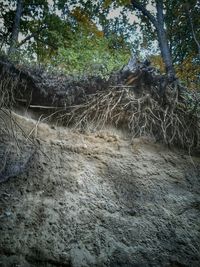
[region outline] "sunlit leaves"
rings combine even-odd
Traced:
[[[153,66],[160,70],[161,73],[164,73],[165,71],[165,66],[162,58],[161,55],[152,55],[150,56],[150,60],[152,64],[152,66]]]

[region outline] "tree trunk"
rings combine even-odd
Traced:
[[[189,19],[190,26],[192,31],[192,35],[195,42],[197,46],[198,52],[198,56],[200,60],[200,43],[197,38],[196,35],[194,28],[194,26],[192,18],[191,13],[188,6],[186,8],[187,15]]]
[[[161,52],[162,57],[165,64],[166,69],[166,73],[170,75],[175,77],[175,73],[172,61],[170,50],[166,36],[166,33],[164,29],[160,28],[160,26],[158,26],[158,30],[157,31],[159,44]]]
[[[157,17],[157,22],[156,27],[158,38],[160,48],[162,57],[165,64],[167,74],[168,74],[170,78],[174,79],[175,77],[175,71],[173,65],[169,44],[167,38],[166,32],[164,26],[164,21],[163,6],[163,2],[162,0],[158,0],[156,1]]]
[[[175,71],[173,67],[172,59],[166,33],[164,26],[164,22],[163,5],[163,0],[156,0],[156,7],[157,13],[156,17],[149,11],[147,10],[145,5],[141,4],[139,1],[135,0],[131,0],[132,6],[141,12],[147,18],[148,18],[155,28],[157,33],[159,45],[161,52],[162,57],[165,64],[166,70],[166,72],[171,79],[173,80],[175,77]]]
[[[17,6],[14,20],[13,24],[11,37],[9,50],[8,51],[8,55],[12,55],[14,52],[15,51],[18,40],[19,33],[20,27],[20,23],[23,7],[23,0],[17,0]]]

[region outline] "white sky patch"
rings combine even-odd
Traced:
[[[123,8],[121,7],[117,7],[119,8],[111,9],[111,10],[108,15],[108,19],[112,19],[116,18],[120,16],[122,11],[123,11]],[[127,11],[127,16],[130,24],[132,24],[136,22],[140,22],[139,21],[136,15],[132,14],[134,13],[130,11]]]
[[[120,7],[113,10],[112,8],[108,15],[108,19],[113,19],[120,16],[121,15],[122,7],[121,9]]]

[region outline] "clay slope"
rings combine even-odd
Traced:
[[[150,140],[144,138],[131,140],[126,134],[113,129],[109,129],[94,133],[82,133],[67,129],[52,127],[40,123],[37,128],[37,141],[38,147],[27,167],[23,173],[0,184],[0,266],[40,267],[67,266],[79,267],[108,266],[116,267],[143,266],[200,266],[199,242],[200,238],[200,159],[188,156],[185,152],[173,151]],[[26,132],[30,133],[32,127],[36,124],[33,120],[17,116],[17,120]],[[19,154],[29,149],[26,143],[19,136],[18,144],[23,148]],[[6,139],[4,135],[4,144]]]

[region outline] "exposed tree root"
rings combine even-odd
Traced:
[[[69,111],[56,116],[57,119],[68,125],[71,124],[78,128],[87,128],[87,125],[93,123],[97,129],[110,124],[128,129],[131,133],[133,137],[138,137],[147,135],[152,136],[168,145],[177,145],[190,151],[194,149],[199,151],[200,147],[200,126],[198,114],[188,108],[186,103],[178,101],[178,91],[175,98],[172,98],[170,102],[164,104],[159,101],[159,99],[153,98],[151,94],[145,93],[138,97],[135,94],[131,89],[122,86],[121,88],[111,88],[106,91],[97,93],[94,95],[90,95],[84,104],[70,107]]]
[[[73,125],[74,127],[83,129],[92,123],[98,129],[110,124],[128,129],[134,138],[146,135],[152,136],[168,145],[177,145],[190,151],[200,151],[200,113],[199,100],[194,98],[197,97],[181,87],[177,81],[170,82],[166,76],[158,74],[157,71],[148,64],[140,64],[136,66],[131,70],[126,68],[118,72],[113,74],[107,82],[100,78],[94,77],[86,78],[85,80],[75,81],[66,76],[49,74],[44,71],[28,70],[23,67],[17,67],[10,63],[0,62],[0,74],[2,78],[0,86],[0,109],[10,107],[19,101],[19,98],[24,99],[26,107],[40,110],[40,114],[45,114],[47,119],[53,119],[65,125]]]

